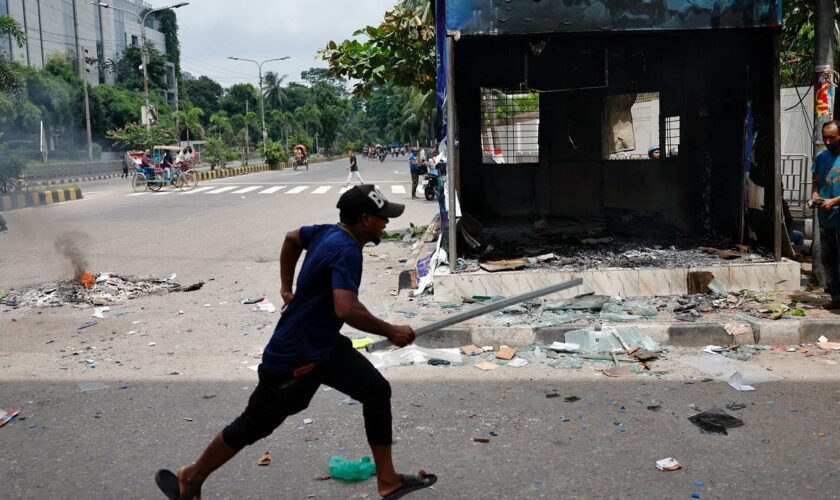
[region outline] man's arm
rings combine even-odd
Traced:
[[[304,249],[303,244],[300,238],[300,230],[296,230],[287,233],[280,254],[281,296],[284,302],[284,306],[289,304],[293,297],[292,287],[297,263]]]
[[[415,338],[414,332],[410,327],[402,325],[392,325],[372,315],[358,299],[358,295],[350,290],[340,289],[333,289],[333,295],[335,311],[337,317],[352,327],[362,331],[386,337],[397,346],[402,347],[413,342]]]

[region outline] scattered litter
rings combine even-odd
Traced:
[[[508,365],[507,366],[518,368],[526,365],[529,363],[524,358],[518,357],[516,357],[506,364]]]
[[[782,380],[783,377],[738,360],[730,359],[723,356],[714,356],[703,355],[699,356],[687,356],[676,358],[680,363],[706,373],[714,378],[728,383],[735,372],[740,372],[741,376],[740,381],[742,385],[754,385],[760,383]]]
[[[357,338],[351,339],[353,349],[360,349],[374,342],[370,337],[366,337],[362,338]]]
[[[266,466],[270,465],[271,461],[271,454],[269,451],[265,451],[262,455],[257,464],[259,466]]]
[[[475,363],[474,367],[480,369],[484,371],[491,371],[496,369],[500,366],[489,362],[484,361],[486,362]]]
[[[646,407],[646,409],[652,411],[656,412],[660,410],[661,408],[661,401],[657,400],[651,400]]]
[[[734,337],[740,335],[752,335],[753,333],[751,325],[746,323],[728,323],[724,325],[724,329],[729,335]]]
[[[482,353],[482,349],[476,346],[471,344],[472,345],[466,345],[461,347],[460,349],[463,354],[467,356],[476,356]]]
[[[572,395],[574,396],[569,396],[565,398],[564,399],[565,402],[575,402],[580,400],[582,398]]]
[[[558,393],[554,392],[555,393],[550,393],[545,396],[548,399],[561,397],[562,396]]]
[[[92,316],[98,318],[104,318],[104,313],[110,310],[110,308],[106,306],[102,307],[96,307]]]
[[[548,349],[560,352],[574,352],[581,348],[579,344],[578,344],[555,341],[550,346],[549,344]]]
[[[457,348],[445,349],[435,349],[425,348],[415,345],[411,345],[400,349],[373,352],[369,355],[372,363],[375,368],[380,369],[404,364],[425,363],[430,359],[439,359],[448,361],[451,363],[461,363],[462,359],[461,354]]]
[[[255,372],[258,372],[258,366],[260,365],[251,365],[247,368]]]
[[[193,418],[189,417],[184,417],[183,420],[187,422],[192,422],[193,420]]]
[[[490,440],[489,438],[481,437],[474,437],[473,440],[474,442],[481,443],[485,444],[490,442]]]
[[[480,263],[481,270],[482,269],[489,272],[494,272],[512,270],[521,269],[528,266],[528,259],[524,258],[520,258],[518,259],[507,259],[503,260],[487,261]]]
[[[833,342],[821,341],[823,342],[818,342],[817,345],[820,349],[825,350],[840,350],[840,343],[838,342]]]
[[[350,397],[345,397],[339,402],[342,404],[350,406],[355,405],[359,403],[360,402]]]
[[[155,346],[156,344],[156,342],[149,342],[148,344],[151,348],[151,346]]]
[[[260,298],[246,299],[241,302],[246,305],[251,305],[256,304],[266,299],[264,298],[266,297],[258,297]]]
[[[614,366],[608,369],[601,370],[603,374],[609,377],[614,378],[618,378],[631,377],[634,375],[627,366]]]
[[[79,388],[80,392],[88,392],[103,389],[109,388],[110,386],[101,382],[81,382],[77,384]]]
[[[495,355],[496,359],[505,360],[511,360],[517,355],[517,350],[513,348],[508,347],[504,347],[499,350]]]
[[[667,458],[656,461],[656,466],[659,470],[664,471],[674,471],[679,470],[682,466],[678,461],[673,458]]]
[[[177,275],[178,274],[174,273],[166,280],[168,281],[172,281],[176,279]]]
[[[202,288],[205,283],[202,280],[198,282],[190,285],[186,287],[180,289],[181,292],[190,292],[198,290]]]
[[[276,307],[270,302],[265,298],[256,304],[257,306],[256,308],[252,308],[252,311],[264,312],[273,313],[276,311]]]
[[[96,325],[98,321],[94,320],[91,320],[84,323],[78,327],[78,330],[80,330],[88,328]]]
[[[432,358],[427,361],[427,364],[434,366],[450,366],[451,364],[449,361],[435,358]]]
[[[305,425],[311,424],[315,421],[314,420],[310,418],[306,418],[302,420]]]
[[[335,479],[350,481],[357,481],[364,480],[376,474],[376,467],[369,456],[363,456],[357,463],[341,456],[331,456],[329,465],[330,476]]]
[[[824,343],[829,341],[829,339],[824,336],[820,336],[818,339],[819,344],[820,343]]]
[[[13,420],[20,412],[17,410],[0,410],[0,427],[1,427]]]
[[[482,352],[492,352],[494,351],[494,347],[492,346],[482,346],[481,348]]]
[[[742,426],[743,421],[726,413],[725,411],[715,406],[710,409],[692,416],[688,419],[705,433],[714,434],[720,434],[727,435],[727,429]]]
[[[751,385],[745,384],[743,380],[743,376],[740,372],[736,371],[731,376],[728,381],[728,384],[735,389],[739,391],[754,391],[755,387]]]
[[[732,402],[726,405],[726,409],[730,410],[731,411],[736,411],[741,410],[747,407],[747,405],[742,403],[734,402]]]

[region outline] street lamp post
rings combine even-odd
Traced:
[[[267,134],[265,122],[265,115],[263,89],[262,65],[268,62],[285,60],[290,58],[287,56],[282,56],[284,57],[270,59],[259,62],[255,60],[245,58],[241,58],[229,56],[228,59],[236,61],[246,61],[255,63],[258,67],[259,81],[259,97],[261,118],[263,145],[263,159],[266,155],[266,144]]]
[[[150,102],[149,101],[149,91],[148,72],[147,68],[148,62],[148,58],[146,50],[146,39],[145,24],[147,16],[155,12],[170,9],[176,9],[188,5],[190,2],[184,2],[147,11],[142,17],[132,10],[112,6],[108,3],[92,2],[93,5],[104,8],[108,8],[134,14],[140,22],[141,32],[141,55],[143,71],[144,89],[144,96],[146,119],[146,123],[147,133],[150,133],[151,125],[151,121],[149,117]]]

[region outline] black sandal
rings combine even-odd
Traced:
[[[437,479],[437,476],[433,474],[427,474],[421,470],[417,476],[410,476],[400,475],[402,482],[402,486],[383,497],[383,500],[396,500],[412,492],[429,487],[436,483]]]
[[[162,469],[155,474],[155,481],[160,490],[166,495],[169,500],[193,500],[198,498],[192,495],[186,496],[180,496],[180,489],[177,475],[168,470]]]

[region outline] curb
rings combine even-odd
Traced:
[[[41,206],[68,201],[78,200],[83,198],[81,190],[78,186],[73,186],[61,189],[31,191],[0,195],[0,211],[8,211],[23,208]]]
[[[272,167],[266,164],[261,164],[238,167],[225,167],[210,171],[205,171],[195,172],[198,181],[210,180],[236,176],[259,172],[274,170],[280,170],[281,166]]]
[[[816,342],[821,335],[831,338],[840,332],[840,318],[804,320],[783,319],[775,321],[737,322],[751,326],[751,333],[732,336],[724,327],[732,323],[615,323],[594,323],[596,330],[621,327],[634,327],[659,344],[684,347],[699,347],[709,345],[745,345],[756,344],[771,345],[776,344],[791,345]],[[494,326],[465,326],[449,328],[418,338],[418,345],[434,348],[459,347],[466,344],[485,345],[505,344],[510,345],[526,345],[534,343],[550,344],[556,341],[565,342],[565,333],[592,325],[587,322],[546,327],[535,327],[526,325]]]
[[[119,177],[121,177],[122,173],[116,173],[114,174],[106,175],[90,176],[62,179],[55,179],[40,181],[35,181],[29,184],[31,187],[35,187],[57,185],[70,184],[87,181],[101,180]]]

